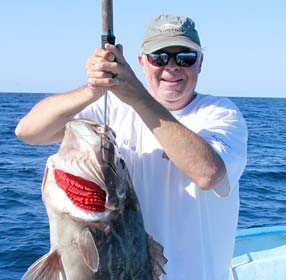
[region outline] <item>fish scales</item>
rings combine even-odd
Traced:
[[[158,280],[161,274],[165,273],[163,267],[167,260],[163,254],[163,247],[146,233],[139,203],[134,190],[126,165],[118,150],[114,134],[108,126],[104,128],[93,122],[84,120],[71,120],[66,126],[65,135],[57,153],[49,158],[47,164],[42,186],[42,197],[48,215],[50,228],[50,251],[29,267],[22,279],[27,280],[42,279],[93,280]]]

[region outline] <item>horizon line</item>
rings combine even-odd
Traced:
[[[212,94],[212,95],[220,97],[235,98],[269,98],[278,98],[285,99],[286,97],[280,96],[261,96],[251,95],[247,96],[229,95],[216,95]],[[62,94],[60,93],[44,92],[24,91],[26,92],[10,91],[0,91],[0,94],[40,94],[51,95]]]

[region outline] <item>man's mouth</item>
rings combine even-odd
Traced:
[[[165,83],[175,84],[180,82],[184,80],[182,79],[168,79],[162,78],[161,80]]]

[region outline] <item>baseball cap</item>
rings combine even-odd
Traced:
[[[143,38],[143,42],[141,46],[141,51],[146,54],[154,52],[163,48],[174,46],[180,46],[189,48],[194,50],[201,51],[201,46],[200,41],[197,30],[195,28],[195,24],[193,20],[187,17],[183,16],[161,15],[151,21],[147,27]]]

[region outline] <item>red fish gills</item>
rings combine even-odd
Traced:
[[[66,194],[75,206],[82,209],[99,212],[105,212],[106,193],[96,184],[83,178],[70,174],[58,169],[54,169],[55,180],[57,184]]]

